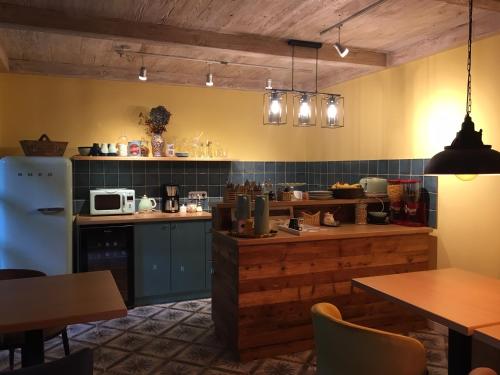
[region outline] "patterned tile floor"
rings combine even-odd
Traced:
[[[94,374],[119,375],[195,375],[199,374],[210,375],[245,374],[260,375],[302,375],[315,373],[315,357],[313,352],[309,351],[260,360],[244,364],[238,363],[220,341],[215,337],[211,315],[211,299],[203,299],[174,303],[140,307],[130,310],[126,318],[69,326],[70,347],[73,352],[87,346],[94,349]],[[411,335],[421,341],[427,349],[429,375],[447,374],[446,350],[448,338],[431,330],[413,332]],[[55,338],[45,344],[47,361],[63,357],[63,350],[60,338]],[[8,371],[8,352],[0,352],[0,371]],[[18,349],[15,356],[16,367],[20,367],[20,353]]]

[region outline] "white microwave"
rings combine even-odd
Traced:
[[[106,215],[129,214],[133,214],[135,211],[135,191],[131,189],[99,189],[95,190],[90,190],[90,215]]]

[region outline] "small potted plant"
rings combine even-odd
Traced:
[[[150,111],[149,116],[145,115],[141,112],[139,116],[140,119],[139,124],[143,126],[146,126],[148,135],[151,135],[151,145],[153,156],[156,157],[163,156],[163,150],[165,142],[162,136],[162,133],[165,132],[171,116],[171,114],[165,107],[160,105],[160,106],[152,108]]]

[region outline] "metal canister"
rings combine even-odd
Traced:
[[[267,195],[258,195],[255,199],[255,211],[254,215],[255,219],[254,224],[254,231],[256,235],[261,235],[269,233],[269,200]]]

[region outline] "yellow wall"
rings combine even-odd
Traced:
[[[76,147],[90,145],[94,142],[111,144],[124,134],[131,140],[143,137],[149,138],[138,124],[138,113],[148,111],[151,107],[163,104],[173,113],[166,135],[167,141],[191,139],[204,131],[204,137],[221,143],[228,151],[229,157],[245,160],[305,160],[306,150],[304,139],[308,129],[291,129],[287,127],[263,127],[262,122],[262,110],[263,92],[257,92],[159,85],[152,83],[133,83],[8,74],[0,74],[0,86],[5,95],[3,99],[0,93],[0,114],[0,155],[22,153],[18,141],[22,139],[36,139],[43,133],[47,133],[51,139],[69,141],[66,155],[76,154]]]
[[[167,86],[150,83],[131,83],[6,74],[0,74],[0,155],[19,153],[18,139],[34,139],[45,132],[55,140],[66,140],[70,142],[67,154],[74,154],[77,146],[114,141],[124,133],[131,139],[139,139],[145,134],[137,124],[137,113],[162,103],[173,113],[166,139],[193,137],[203,131],[208,138],[226,145],[231,157],[243,160],[324,160],[428,158],[451,142],[465,114],[465,46],[397,67],[357,79],[335,87],[334,91],[344,94],[346,110],[344,129],[299,129],[288,126],[278,128],[262,126],[262,93],[229,90]],[[500,277],[500,177],[481,177],[471,182],[461,182],[453,177],[440,177],[438,207],[439,266],[455,266]],[[497,66],[500,59],[500,35],[473,44],[473,118],[479,128],[484,130],[483,140],[500,150],[500,74]]]
[[[450,144],[459,128],[465,114],[466,66],[466,47],[461,47],[401,66],[354,80],[332,88],[333,92],[341,92],[345,97],[345,117],[347,127],[333,131],[338,135],[332,139],[325,139],[322,128],[312,130],[309,142],[316,147],[308,147],[308,160],[428,158]],[[439,181],[438,208],[438,267],[453,266],[500,277],[500,176],[480,176],[472,182],[462,182],[453,176],[440,176]],[[495,150],[500,150],[500,72],[497,65],[500,60],[500,35],[473,43],[472,100],[472,117],[476,124],[476,129],[483,128],[483,143],[494,145]]]

